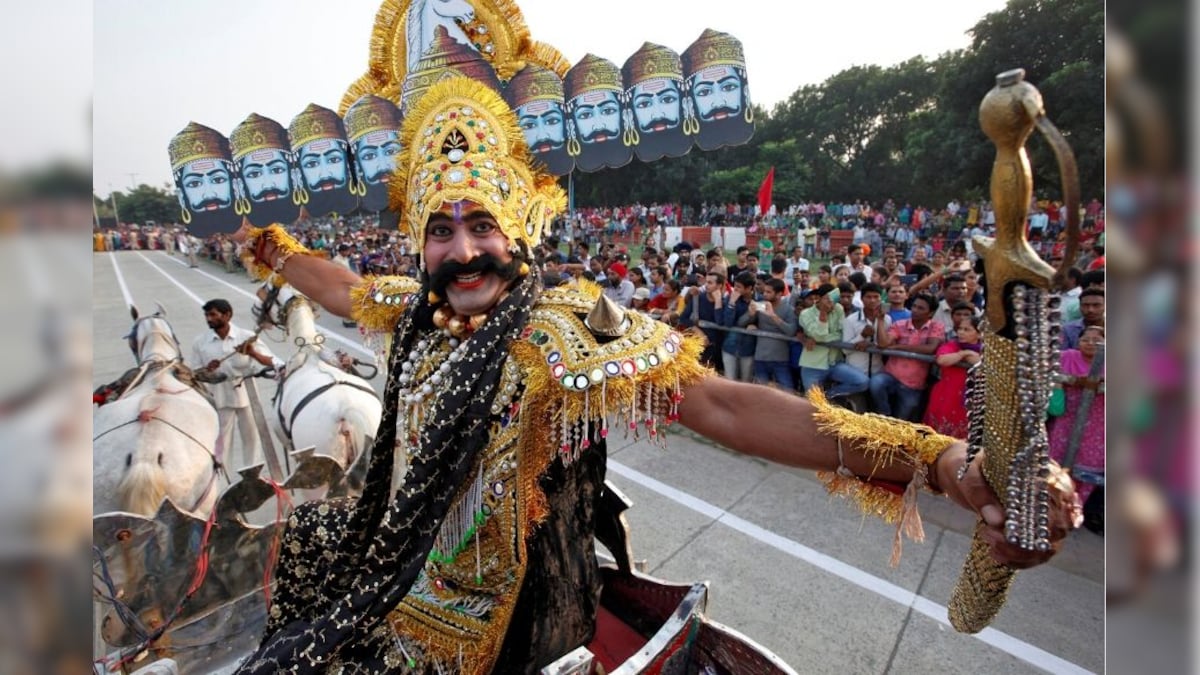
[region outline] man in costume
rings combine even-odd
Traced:
[[[363,495],[356,501],[306,502],[293,513],[283,542],[277,589],[260,649],[243,664],[242,672],[533,672],[592,638],[601,579],[594,555],[596,501],[603,485],[609,424],[663,441],[662,427],[676,421],[733,449],[781,463],[823,470],[831,491],[858,496],[864,508],[905,525],[918,516],[885,483],[911,494],[925,484],[984,516],[994,558],[1020,568],[1043,562],[1053,553],[1025,551],[1005,543],[1002,510],[972,462],[961,481],[955,477],[966,456],[966,445],[917,425],[854,413],[828,405],[817,391],[807,401],[783,392],[722,379],[698,363],[702,341],[618,306],[589,284],[543,290],[532,254],[565,198],[553,178],[535,171],[515,116],[499,96],[469,79],[450,79],[434,85],[406,117],[402,134],[404,155],[391,188],[391,205],[423,254],[421,280],[393,277],[362,278],[306,251],[278,227],[242,232],[252,267],[262,278],[276,274],[334,314],[352,317],[388,345],[385,409]],[[1055,542],[1074,525],[1078,508],[1068,478],[1054,481],[1052,518]],[[404,475],[392,479],[397,454],[407,459]],[[793,423],[776,425],[782,413]]]

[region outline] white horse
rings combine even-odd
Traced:
[[[124,511],[153,517],[164,498],[169,498],[179,507],[203,518],[210,515],[221,487],[218,483],[218,465],[213,453],[219,430],[217,412],[209,400],[177,376],[183,367],[179,343],[165,317],[166,311],[160,305],[154,314],[138,319],[138,309],[130,307],[134,325],[127,339],[139,365],[119,381],[123,390],[118,399],[96,409],[93,422],[93,512]]]
[[[412,0],[406,16],[406,50],[407,72],[411,73],[433,42],[436,26],[444,26],[451,38],[474,49],[472,42],[456,21],[468,22],[474,19],[475,10],[468,0]]]
[[[368,450],[367,439],[374,436],[382,418],[382,405],[379,397],[366,380],[325,362],[320,356],[325,337],[316,330],[314,306],[307,297],[292,293],[281,308],[278,322],[297,348],[287,362],[274,404],[276,432],[295,449],[315,448],[314,454],[329,456],[339,463],[346,475],[365,472]],[[304,493],[308,498],[321,498],[327,489]]]

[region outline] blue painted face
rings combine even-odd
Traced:
[[[528,147],[534,153],[543,153],[561,149],[565,141],[564,113],[561,103],[555,101],[537,100],[518,107],[516,113]]]
[[[246,186],[251,201],[257,203],[287,198],[291,191],[290,172],[286,153],[279,149],[261,149],[250,152],[239,160],[241,174]]]
[[[578,131],[581,143],[588,144],[618,139],[620,135],[621,108],[615,92],[609,91],[591,91],[572,98],[572,118]]]
[[[209,211],[229,207],[232,203],[232,187],[230,171],[225,161],[214,158],[191,161],[184,165],[180,184],[189,210],[194,212]]]
[[[698,116],[702,122],[724,119],[742,113],[744,81],[732,66],[713,66],[702,70],[693,76],[692,95],[696,103]]]
[[[318,139],[301,146],[299,154],[299,163],[305,183],[310,190],[315,191],[335,190],[346,185],[347,179],[346,156],[346,145],[344,141],[333,139]]]
[[[673,129],[679,125],[681,116],[681,98],[679,86],[675,80],[667,78],[653,78],[634,86],[631,90],[632,107],[639,131],[646,133],[654,133]]]
[[[355,141],[355,155],[362,175],[368,184],[388,183],[394,171],[397,159],[401,151],[401,146],[397,131],[380,130],[367,133]]]

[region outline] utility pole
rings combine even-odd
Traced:
[[[119,212],[117,208],[117,203],[115,197],[115,190],[112,189],[111,182],[110,185],[110,200],[113,208],[115,220],[118,227],[120,224]]]
[[[131,177],[130,187],[131,191],[136,189],[136,178],[139,174],[133,172],[125,174]]]

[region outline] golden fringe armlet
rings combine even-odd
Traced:
[[[241,256],[246,268],[253,279],[260,281],[269,279],[273,285],[278,287],[286,283],[282,274],[283,267],[292,256],[297,254],[310,255],[318,255],[303,245],[278,225],[272,225],[265,228],[251,228],[251,233],[247,238]],[[274,260],[268,260],[265,252],[268,245],[273,245],[275,249]]]
[[[936,459],[957,439],[936,433],[932,428],[877,414],[859,414],[829,403],[820,388],[813,388],[807,398],[815,409],[813,415],[820,431],[836,437],[838,444],[838,469],[833,472],[818,472],[829,493],[852,498],[864,513],[874,515],[889,523],[897,523],[890,564],[895,567],[900,561],[903,535],[917,542],[924,540],[924,532],[917,506],[917,496],[922,486],[940,492],[929,479]],[[873,463],[873,470],[895,463],[906,464],[914,469],[913,477],[907,485],[868,476],[860,478],[846,467],[842,455],[842,442],[853,442]]]
[[[351,307],[351,319],[357,323],[365,345],[375,353],[377,367],[386,374],[387,358],[393,333],[406,308],[420,290],[420,284],[416,279],[406,276],[389,275],[364,277],[350,289]]]

